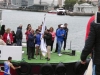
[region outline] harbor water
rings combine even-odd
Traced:
[[[70,40],[71,42],[71,49],[76,50],[82,51],[81,50],[83,49],[85,40],[86,26],[88,21],[90,17],[88,16],[69,16],[63,15],[65,16],[60,16],[55,14],[51,14],[42,12],[33,12],[25,11],[9,10],[3,10],[2,15],[2,20],[4,21],[1,23],[6,25],[6,28],[12,28],[10,29],[16,31],[17,27],[21,24],[23,25],[23,33],[24,35],[26,30],[27,24],[31,24],[33,29],[35,30],[39,25],[41,25],[42,22],[44,17],[44,14],[46,14],[46,24],[47,28],[53,27],[55,31],[56,31],[56,30],[58,26],[58,24],[61,24],[68,23],[68,27],[69,31],[68,34],[67,45],[66,49],[69,49],[70,47]],[[55,49],[56,41],[55,39],[54,47]]]

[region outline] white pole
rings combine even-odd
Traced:
[[[2,10],[0,10],[0,30],[1,30],[2,18]]]

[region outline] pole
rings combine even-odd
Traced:
[[[0,10],[0,30],[1,30],[2,18],[2,10]]]
[[[41,0],[40,1],[40,6],[41,4]]]

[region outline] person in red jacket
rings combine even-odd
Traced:
[[[13,41],[13,37],[11,31],[10,33],[10,28],[8,28],[4,34],[3,37],[4,42],[8,45],[12,45]]]
[[[27,46],[27,55],[28,53],[28,35],[30,34],[31,28],[32,30],[31,24],[28,24],[27,28],[26,29],[25,36],[26,34],[26,38],[27,44],[26,42]]]
[[[95,19],[95,15],[93,15],[89,20],[86,28],[86,32],[85,41],[87,39],[90,31],[90,27],[91,21],[92,23]]]

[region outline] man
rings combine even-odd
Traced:
[[[16,35],[16,40],[17,46],[22,46],[22,40],[23,36],[22,31],[22,25],[21,25],[17,28]]]
[[[47,49],[47,61],[50,61],[50,54],[52,41],[52,36],[50,32],[50,30],[46,30],[43,36],[44,40],[46,41]]]
[[[30,60],[32,59],[30,58],[35,59],[34,57],[35,49],[35,38],[34,31],[33,28],[28,36],[28,59]]]
[[[14,67],[12,63],[11,64],[12,58],[13,57],[8,57],[8,60],[4,62],[4,75],[11,75],[10,72],[10,67],[15,70],[16,69],[20,68],[20,66],[18,67]]]
[[[91,26],[92,24],[91,23],[95,20],[95,15],[92,16],[89,20],[87,25],[87,28],[86,28],[86,37],[85,37],[85,40],[89,39],[90,38],[90,35],[91,33],[90,32],[92,31],[89,29],[93,27]],[[97,65],[94,64],[97,64],[97,63],[94,63],[95,60],[97,59],[95,59],[97,56],[96,55],[97,52],[95,54],[95,50],[97,50],[95,47],[97,46],[95,46],[93,48],[91,48],[92,58],[93,59],[93,63],[94,65],[93,65],[93,75],[95,75],[94,73],[96,73],[96,75],[98,75],[98,71],[94,71],[95,68],[97,70],[98,67],[97,67]],[[98,0],[98,11],[100,11],[100,0]],[[85,61],[84,61],[83,60],[81,61],[82,64],[85,64]],[[83,51],[82,55],[81,56],[82,57],[83,54],[85,52]],[[95,65],[96,67],[94,68]],[[99,29],[99,28],[98,28]],[[84,48],[85,48],[85,47]],[[83,49],[84,50],[84,49]],[[95,57],[94,56],[95,56]],[[94,60],[95,59],[95,60]],[[100,74],[99,74],[100,75]]]
[[[83,64],[87,63],[85,62],[88,55],[93,51],[93,56],[92,54],[93,58],[92,57],[93,61],[93,75],[100,75],[100,24],[97,24],[93,21],[90,26],[90,31],[87,39],[85,43],[85,45],[82,52],[81,57],[81,63]]]
[[[55,52],[57,52],[58,48],[58,43],[56,41],[56,47]],[[57,29],[56,30],[56,37],[57,35],[57,31],[60,27],[62,24],[59,24]]]
[[[64,25],[64,28],[66,36],[64,38],[64,44],[63,48],[65,51],[66,45],[66,44],[68,33],[68,27],[67,29],[68,24],[66,22]]]
[[[58,48],[57,52],[58,50],[58,56],[59,56],[63,55],[61,54],[61,50],[62,44],[64,40],[65,35],[66,36],[64,28],[64,25],[61,25],[59,29],[57,31],[57,35],[56,33],[57,37]]]

